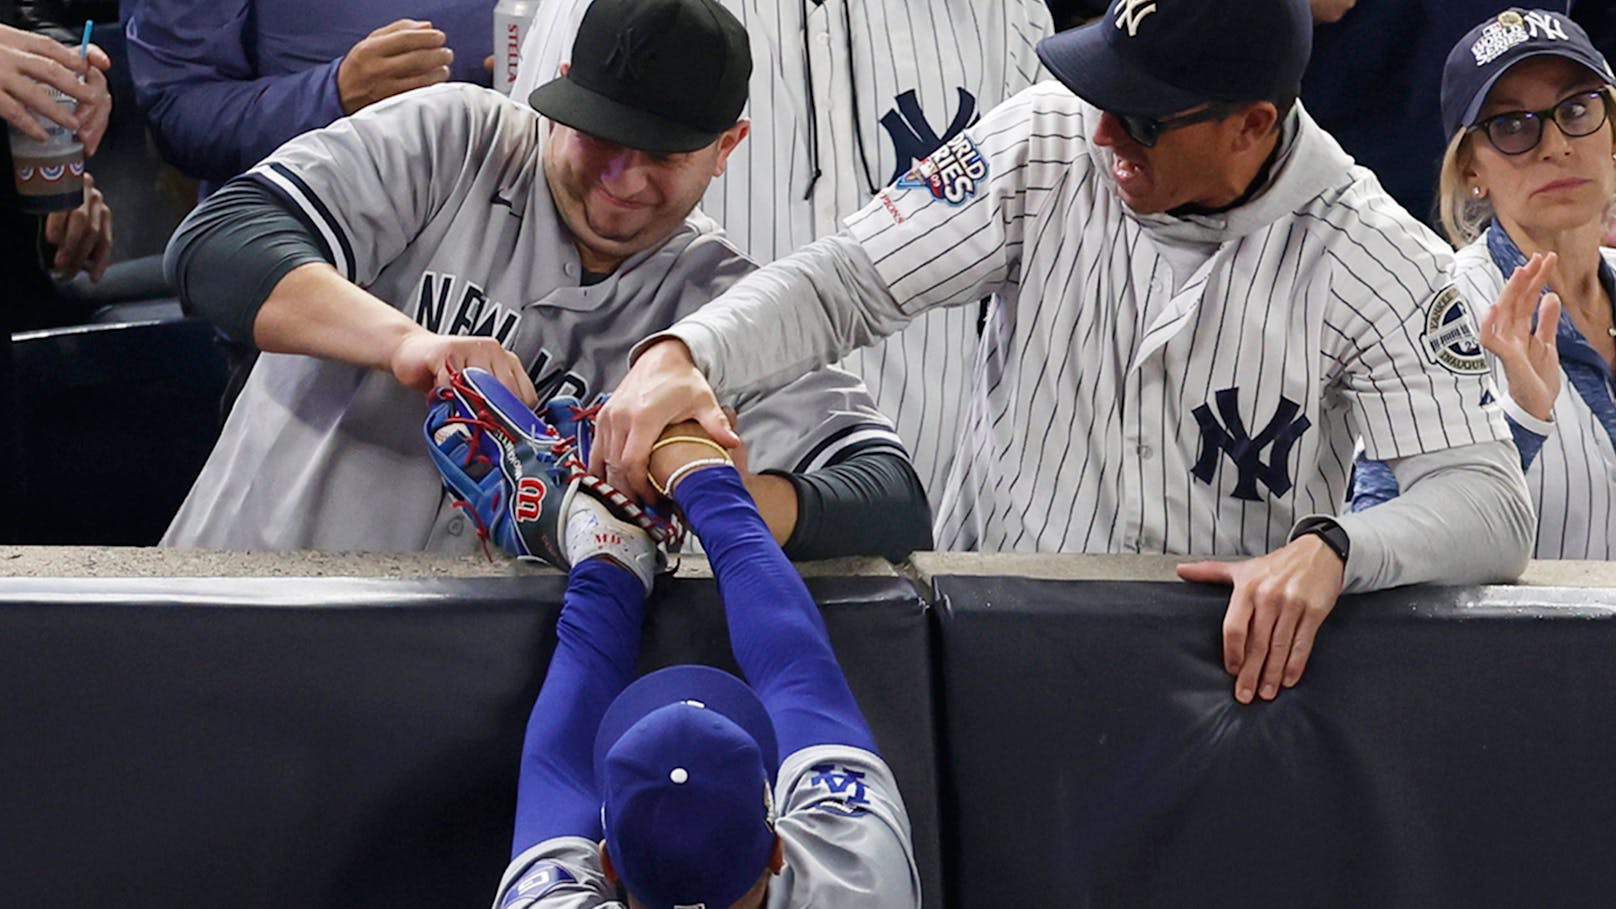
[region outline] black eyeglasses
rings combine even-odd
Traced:
[[[1219,101],[1202,110],[1163,119],[1157,119],[1136,115],[1116,113],[1116,116],[1131,139],[1143,147],[1154,147],[1162,133],[1198,123],[1222,119],[1234,111],[1237,105]]]
[[[1479,121],[1469,130],[1483,132],[1492,146],[1502,154],[1514,156],[1529,152],[1541,142],[1546,121],[1552,119],[1567,139],[1590,135],[1605,124],[1609,116],[1610,97],[1605,89],[1580,92],[1565,98],[1552,107],[1537,111],[1509,111]]]

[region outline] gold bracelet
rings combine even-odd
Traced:
[[[700,437],[686,436],[674,436],[659,440],[651,448],[652,454],[666,446],[677,443],[692,443],[705,445],[714,449],[729,463],[734,463],[730,460],[729,451],[712,439]]]
[[[728,458],[704,458],[690,461],[682,465],[670,474],[666,488],[657,484],[654,478],[648,474],[648,479],[660,495],[670,498],[678,482],[687,474],[706,467],[725,466],[734,466]]]

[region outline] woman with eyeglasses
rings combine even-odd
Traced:
[[[1467,34],[1448,56],[1442,85],[1442,113],[1450,140],[1442,165],[1438,194],[1442,226],[1457,246],[1454,281],[1470,303],[1480,309],[1480,339],[1487,352],[1539,515],[1535,555],[1539,558],[1610,558],[1616,542],[1616,329],[1612,306],[1616,295],[1616,250],[1600,248],[1605,219],[1616,193],[1616,128],[1611,124],[1613,71],[1579,26],[1563,14],[1514,9],[1490,19]],[[1397,495],[1397,482],[1384,463],[1360,461],[1353,506],[1357,511]],[[1457,353],[1444,344],[1441,325],[1419,325],[1425,348],[1438,356]]]

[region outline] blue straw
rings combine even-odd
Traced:
[[[87,57],[88,48],[90,43],[93,26],[93,21],[86,20],[83,30],[80,48],[80,53],[81,57]]]

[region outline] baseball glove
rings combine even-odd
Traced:
[[[540,559],[561,569],[598,552],[582,553],[588,534],[568,531],[569,517],[585,504],[577,498],[581,493],[592,501],[587,511],[600,523],[612,524],[616,536],[633,537],[625,529],[642,529],[654,548],[676,548],[683,537],[680,525],[640,506],[586,470],[587,444],[592,435],[593,412],[568,399],[553,403],[546,411],[560,421],[565,434],[539,416],[484,369],[470,368],[453,375],[449,386],[437,389],[423,428],[427,446],[454,504],[468,512],[485,544],[490,540],[514,557]]]

